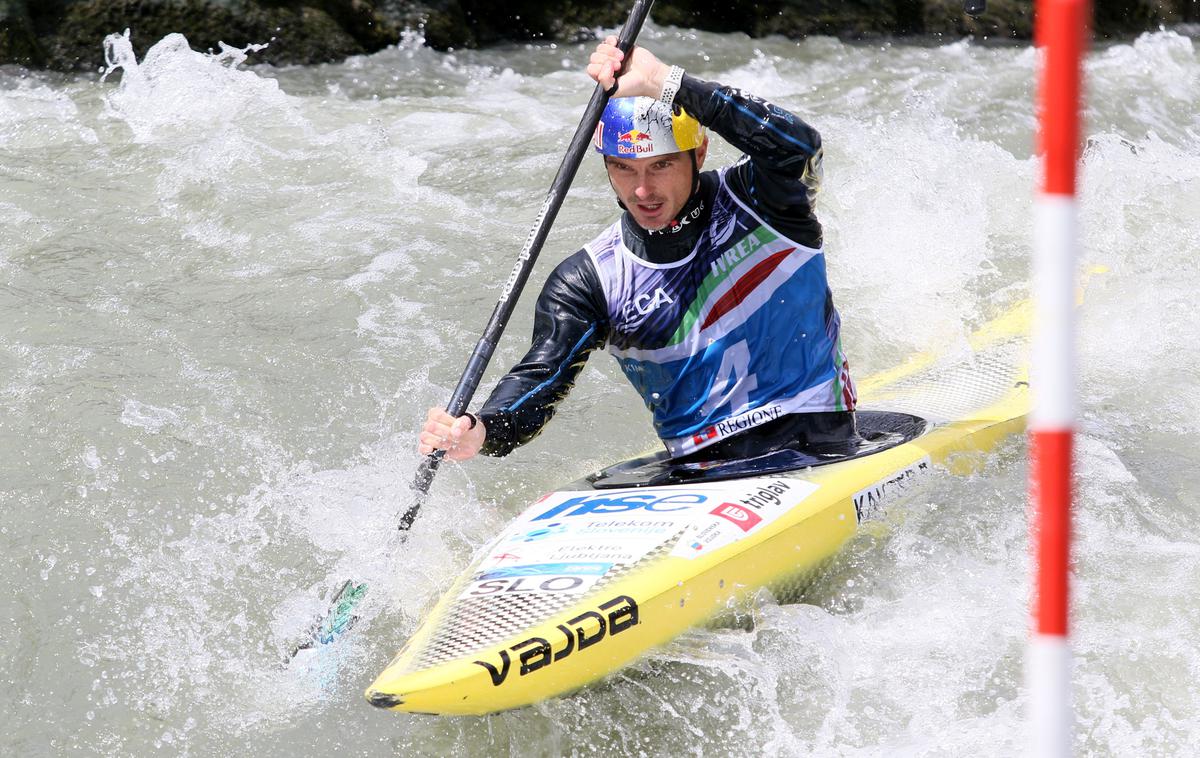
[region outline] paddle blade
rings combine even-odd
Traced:
[[[332,598],[329,611],[316,619],[306,632],[304,641],[295,647],[288,656],[289,660],[301,650],[331,643],[347,631],[359,620],[359,616],[355,614],[355,610],[365,595],[368,588],[366,583],[356,583],[352,580],[347,580],[339,589]]]

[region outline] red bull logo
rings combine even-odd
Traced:
[[[647,132],[636,129],[631,129],[629,131],[619,134],[617,138],[617,152],[623,154],[629,154],[648,153],[653,152],[654,148],[651,135]]]

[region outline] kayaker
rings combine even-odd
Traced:
[[[422,455],[442,447],[454,461],[480,454],[502,456],[535,437],[549,420],[593,350],[607,345],[653,415],[654,427],[673,458],[690,460],[750,457],[786,447],[837,446],[855,439],[855,393],[840,343],[840,319],[827,283],[821,228],[812,208],[821,181],[821,139],[816,131],[792,113],[744,91],[695,78],[641,47],[634,47],[593,138],[623,212],[621,218],[551,272],[536,303],[532,345],[524,359],[502,378],[480,411],[455,419],[440,408],[431,408],[418,441]],[[625,56],[610,36],[591,55],[587,73],[610,91]],[[701,173],[708,149],[707,127],[746,155],[730,167]]]

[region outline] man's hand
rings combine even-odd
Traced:
[[[661,96],[664,81],[671,69],[653,54],[644,48],[635,46],[632,50],[627,68],[617,80],[619,87],[613,97],[649,96],[656,99]],[[617,46],[617,37],[609,36],[599,44],[591,56],[587,70],[587,74],[607,90],[611,89],[615,76],[626,56]]]
[[[466,416],[456,418],[449,415],[442,407],[429,408],[426,421],[420,432],[418,450],[422,455],[427,455],[438,449],[447,450],[446,457],[455,461],[462,461],[473,457],[478,453],[486,438],[486,429],[481,419],[473,429],[470,418]]]

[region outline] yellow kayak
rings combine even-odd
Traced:
[[[879,517],[883,507],[935,466],[964,472],[1000,441],[1023,428],[1029,402],[1026,349],[1030,305],[1022,302],[972,336],[969,348],[954,356],[919,355],[900,367],[860,382],[859,429],[865,443],[849,455],[806,456],[791,450],[732,464],[678,466],[655,455],[621,464],[538,500],[480,552],[365,694],[370,703],[383,708],[431,714],[485,714],[520,707],[578,689],[609,674],[763,586],[784,586],[807,580],[852,537],[861,521]]]

